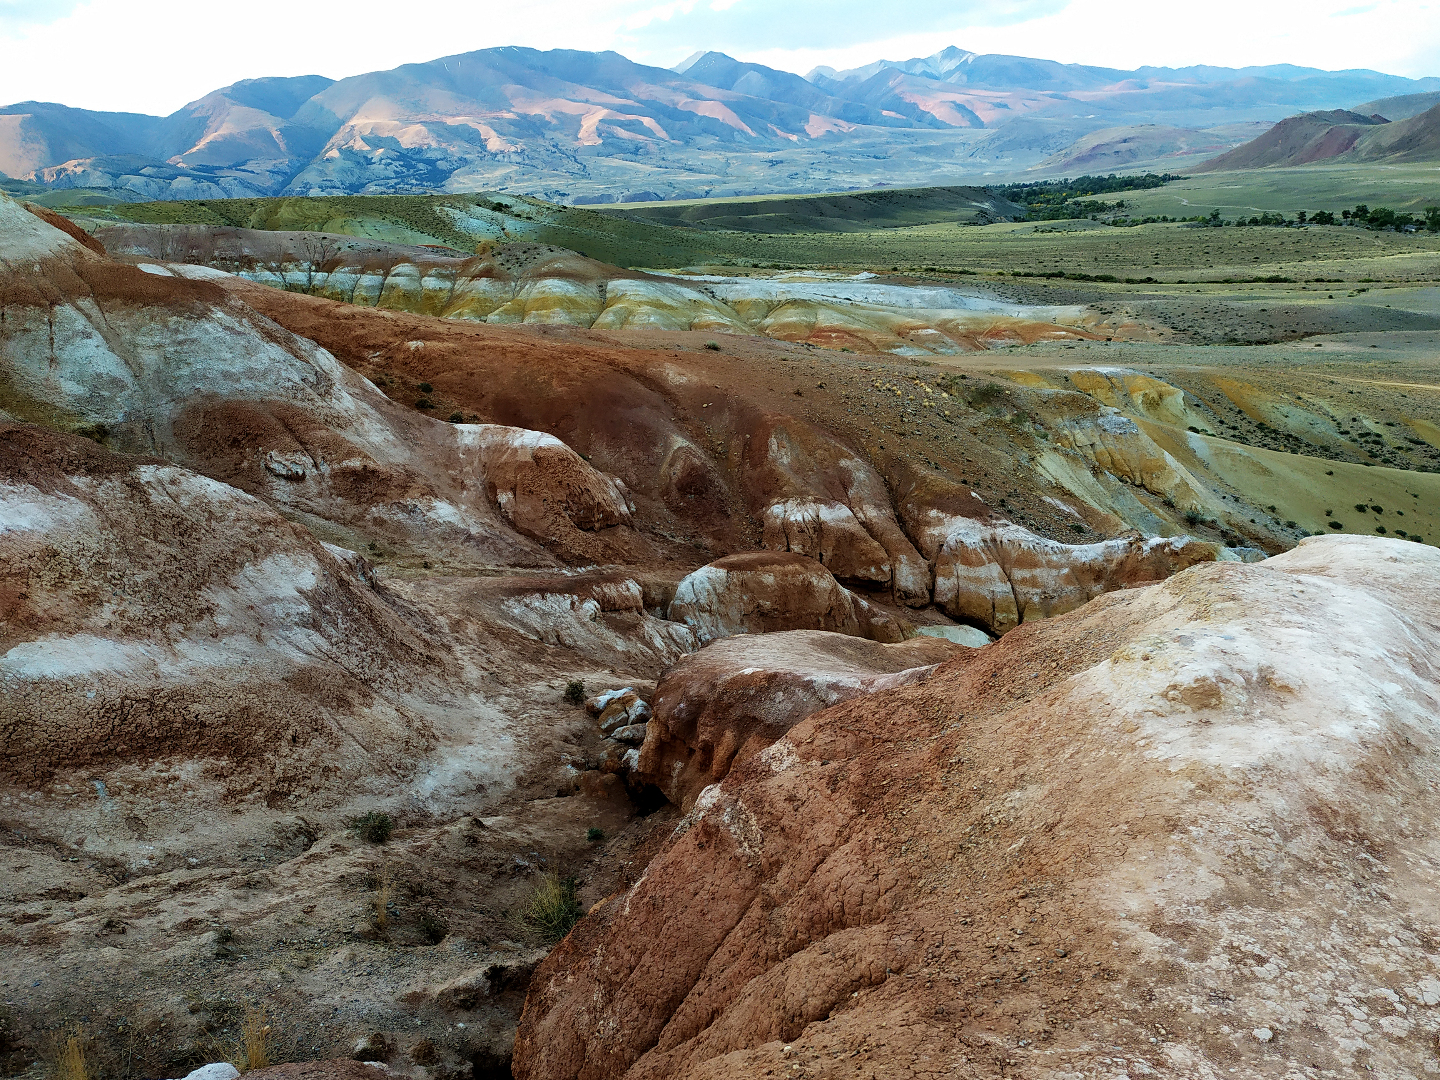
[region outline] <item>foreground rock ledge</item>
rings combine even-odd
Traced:
[[[536,972],[520,1028],[513,1068],[520,1080],[769,1076],[1140,1076],[1423,1075],[1440,1025],[1440,921],[1435,910],[1440,611],[1440,552],[1395,540],[1326,536],[1262,564],[1204,563],[1150,588],[1106,595],[1068,616],[1018,628],[992,648],[961,654],[921,683],[844,703],[813,715],[707,790],[638,883],[591,913]]]

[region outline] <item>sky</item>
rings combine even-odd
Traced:
[[[0,0],[0,104],[40,99],[91,109],[167,114],[210,91],[249,76],[317,74],[338,78],[481,48],[513,44],[541,48],[613,49],[637,61],[669,68],[697,50],[709,49],[802,74],[821,64],[841,68],[931,54],[947,46],[1117,67],[1288,63],[1330,69],[1363,67],[1413,77],[1440,75],[1440,0],[1210,0],[1203,4],[1165,4],[1152,0],[529,0],[525,2],[426,0],[413,15],[392,0],[349,0],[345,5],[284,0],[248,0],[242,5],[163,0]]]

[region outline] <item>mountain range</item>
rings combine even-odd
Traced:
[[[805,77],[705,51],[671,70],[637,64],[616,53],[506,47],[471,52],[335,81],[318,75],[246,80],[210,93],[166,117],[84,110],[31,101],[0,108],[0,172],[82,202],[495,189],[575,203],[850,189],[888,184],[941,183],[1023,171],[1099,132],[1136,124],[1164,128],[1164,137],[1138,140],[1162,158],[1223,152],[1256,134],[1247,124],[1276,121],[1297,111],[1336,109],[1367,98],[1401,100],[1440,91],[1440,79],[1412,80],[1365,70],[1331,72],[1290,66],[1121,70],[951,49],[902,62],[880,61],[848,72],[819,68]],[[1096,159],[1135,165],[1132,151]]]

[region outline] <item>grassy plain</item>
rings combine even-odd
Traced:
[[[1440,280],[1440,236],[1321,226],[1300,229],[1265,227],[1211,229],[1168,223],[1122,228],[1087,221],[981,225],[961,224],[950,189],[933,189],[944,194],[928,213],[936,220],[895,227],[837,231],[832,228],[765,233],[661,224],[581,207],[566,207],[514,196],[459,195],[359,196],[122,204],[105,208],[73,208],[74,216],[158,224],[221,225],[265,229],[316,230],[406,243],[437,244],[469,251],[484,243],[529,240],[571,248],[601,261],[629,267],[668,268],[684,267],[821,268],[938,275],[1082,274],[1157,280],[1168,283],[1280,276],[1306,280],[1425,282]],[[1171,187],[1133,194],[1136,199],[1172,198]],[[904,212],[908,220],[925,214],[913,202]]]
[[[1292,217],[1298,210],[1339,212],[1361,203],[1415,213],[1430,205],[1440,205],[1440,162],[1424,164],[1320,165],[1201,174],[1154,189],[1125,193],[1126,205],[1140,216],[1191,216],[1219,209],[1224,217],[1276,211]]]

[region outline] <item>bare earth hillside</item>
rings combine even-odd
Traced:
[[[517,1044],[517,1077],[935,1076],[1218,1075],[1422,1075],[1432,1058],[1440,980],[1430,817],[1434,814],[1433,715],[1440,686],[1433,645],[1440,630],[1440,560],[1432,550],[1384,540],[1324,538],[1258,566],[1204,566],[1007,636],[1001,643],[946,663],[926,681],[818,712],[701,794],[640,881],[596,909],[536,973]]]
[[[73,1037],[101,1078],[183,1077],[194,1066],[233,1060],[279,1080],[801,1075],[1286,1075],[1421,1074],[1439,994],[1426,904],[1440,494],[1440,405],[1428,237],[1284,230],[1287,258],[1335,258],[1353,281],[1221,286],[851,270],[625,269],[519,232],[519,221],[564,210],[523,199],[386,202],[428,229],[450,212],[503,231],[476,252],[415,245],[346,217],[347,234],[305,228],[372,203],[293,200],[249,208],[256,224],[109,225],[98,239],[67,218],[0,198],[0,1073],[47,1076]],[[1250,259],[1261,230],[1173,228],[1173,259]],[[243,87],[245,109],[284,110],[307,88],[284,84]],[[1051,256],[1064,236],[970,229]],[[262,1033],[273,1072],[240,1046]]]

